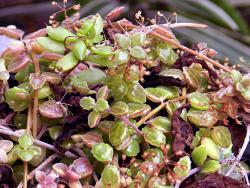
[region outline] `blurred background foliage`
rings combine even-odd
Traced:
[[[233,65],[240,63],[250,67],[250,0],[68,0],[69,5],[76,3],[80,3],[82,7],[80,11],[82,17],[99,12],[103,16],[118,6],[124,6],[126,11],[125,11],[123,16],[131,20],[134,20],[134,14],[139,10],[141,10],[145,18],[154,18],[158,10],[166,16],[167,20],[162,19],[162,22],[170,21],[175,22],[176,20],[179,22],[193,22],[206,24],[210,27],[206,29],[199,29],[183,28],[175,29],[174,32],[183,44],[190,45],[195,42],[207,42],[209,47],[216,49],[219,53],[219,58],[223,60],[227,57]],[[13,24],[27,32],[31,32],[37,29],[44,27],[47,23],[49,15],[57,10],[57,9],[51,6],[50,1],[40,0],[0,0],[0,25],[3,26]],[[177,17],[172,13],[177,12]]]

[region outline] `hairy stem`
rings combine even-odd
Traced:
[[[240,151],[235,160],[228,171],[227,170],[226,176],[230,176],[231,172],[232,173],[236,166],[240,161],[246,149],[249,142],[250,132],[250,125],[247,125],[247,130],[243,145],[242,144],[242,149],[241,147]]]
[[[197,167],[191,170],[190,171],[188,175],[186,177],[182,178],[182,180],[180,182],[176,183],[175,187],[173,188],[179,188],[182,182],[189,177],[196,173],[200,170],[200,167]]]

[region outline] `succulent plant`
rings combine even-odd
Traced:
[[[179,187],[180,183],[193,174],[198,173],[209,176],[214,172],[230,176],[241,167],[239,162],[246,148],[250,132],[249,109],[249,74],[244,74],[227,65],[223,65],[215,59],[215,51],[203,43],[198,43],[189,48],[181,44],[170,29],[178,27],[185,28],[206,28],[205,24],[181,23],[158,23],[158,19],[164,18],[163,14],[158,12],[155,19],[146,19],[139,10],[135,16],[136,25],[125,19],[117,20],[124,8],[118,7],[103,17],[98,13],[81,19],[78,13],[68,17],[68,11],[79,11],[80,5],[66,6],[67,0],[63,0],[63,5],[53,1],[52,5],[60,9],[50,17],[50,25],[34,33],[24,36],[17,28],[0,28],[0,33],[15,39],[15,43],[7,47],[0,55],[0,92],[1,96],[0,111],[1,124],[0,131],[1,137],[0,162],[10,165],[3,168],[10,172],[12,167],[19,183],[23,175],[23,188],[31,186],[44,187],[59,187],[63,186],[76,187],[92,186],[99,187]],[[235,136],[230,126],[237,127],[243,124],[247,127],[246,137],[239,155],[235,156],[234,146],[241,147],[234,142]],[[65,18],[63,22],[57,21],[58,13],[63,13]]]

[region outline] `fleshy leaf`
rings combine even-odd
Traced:
[[[74,160],[73,164],[70,167],[70,169],[77,173],[77,174],[81,176],[81,178],[85,178],[86,177],[92,175],[93,168],[92,167],[92,166],[89,161],[87,157],[83,157],[85,158],[81,158]]]
[[[201,169],[201,173],[213,173],[217,172],[217,171],[221,166],[219,162],[215,160],[208,160],[210,161],[206,161],[202,167]]]
[[[186,176],[187,176],[191,168],[191,162],[189,157],[187,156],[180,158],[178,162],[178,166],[174,167],[173,172],[174,170],[175,175],[176,174],[178,178],[182,178]]]
[[[135,84],[131,84],[128,88],[128,90],[126,96],[131,102],[140,103],[145,103],[146,101],[146,93],[143,87],[138,83],[133,83]]]
[[[95,100],[91,97],[83,97],[80,101],[80,106],[84,109],[88,110],[92,110],[94,108],[95,104]]]
[[[19,158],[23,161],[28,162],[32,160],[33,156],[34,156],[32,151],[28,150],[19,150],[21,151],[17,151],[19,152],[17,153]]]
[[[142,32],[137,32],[133,34],[130,36],[131,41],[131,45],[134,46],[141,46],[145,43],[146,39],[146,33]]]
[[[221,159],[220,158],[220,155],[219,148],[214,142],[211,138],[207,137],[203,137],[201,141],[201,144],[205,146],[206,147],[207,155],[211,158],[217,160]]]
[[[95,111],[91,111],[88,116],[88,124],[90,128],[94,128],[99,123],[101,118],[101,114]]]
[[[211,137],[216,144],[224,148],[227,148],[232,144],[231,133],[230,133],[228,128],[224,126],[217,126],[216,128],[215,126],[211,132]]]
[[[73,53],[74,52],[71,52],[67,54],[56,63],[56,68],[60,71],[64,72],[69,70],[73,68],[77,65],[78,61],[78,60]]]
[[[38,44],[43,48],[46,50],[50,51],[51,52],[62,54],[64,54],[65,49],[64,44],[57,41],[50,39],[52,38],[46,37],[39,37],[37,40]]]
[[[108,109],[109,107],[108,101],[104,100],[106,99],[100,98],[96,101],[96,102],[93,108],[94,111],[98,112],[102,112]]]
[[[144,133],[144,137],[145,141],[154,146],[159,147],[160,147],[166,144],[166,138],[164,134],[159,130],[155,128],[150,128],[144,127],[146,128],[143,128],[142,132]]]
[[[119,121],[118,121],[114,123],[111,128],[109,132],[109,139],[110,143],[114,146],[116,146],[122,143],[124,139],[128,136],[128,128],[123,122]]]
[[[45,78],[42,74],[38,75],[35,74],[37,73],[31,73],[29,77],[30,83],[34,90],[35,89],[39,89],[43,87],[41,86],[43,86],[45,82]]]
[[[196,110],[192,108],[188,111],[188,112],[187,116],[189,121],[195,125],[197,126],[206,127],[210,127],[214,125],[215,125],[218,120],[218,112],[216,110],[210,111],[211,110],[204,111]]]
[[[111,187],[119,187],[120,183],[120,173],[118,169],[113,165],[107,165],[102,172],[101,177],[101,182],[104,187],[110,186]]]
[[[129,37],[123,34],[116,34],[115,37],[115,39],[119,47],[120,47],[124,50],[128,49],[131,44],[131,41]]]
[[[205,161],[207,157],[207,153],[206,148],[204,145],[199,145],[201,146],[196,147],[193,151],[191,155],[192,157],[192,159],[197,166],[202,166]]]
[[[85,81],[89,84],[103,83],[101,82],[106,78],[106,74],[101,70],[97,68],[91,68],[87,70],[85,70],[83,71],[77,74],[76,73],[76,78],[80,79],[81,80]]]
[[[53,39],[60,42],[65,42],[63,41],[69,42],[67,41],[71,42],[76,40],[75,34],[72,33],[66,29],[62,27],[52,28],[54,27],[49,26],[48,25],[46,29],[48,34],[52,39]]]
[[[110,145],[103,143],[98,143],[94,145],[93,146],[91,151],[93,155],[98,161],[103,162],[108,162],[112,160],[113,156],[113,149]]]
[[[113,104],[112,103],[111,109],[111,113],[116,116],[121,116],[127,114],[129,110],[129,108],[127,104],[121,101],[119,101],[117,102]]]
[[[86,52],[87,48],[84,42],[85,41],[79,40],[77,40],[74,45],[73,49],[72,50],[74,54],[79,60],[83,61],[86,55]]]
[[[144,59],[148,56],[147,55],[145,51],[142,47],[136,46],[135,46],[131,48],[130,51],[130,55],[135,58],[140,59]]]
[[[52,119],[63,117],[64,113],[64,107],[60,104],[56,103],[55,101],[49,100],[39,105],[39,113],[44,116]]]
[[[26,149],[30,148],[33,144],[33,137],[29,134],[26,133],[24,134],[20,137],[19,137],[18,141],[20,146],[24,149],[26,150]]]
[[[25,110],[28,106],[30,102],[30,96],[28,92],[24,89],[16,87],[12,87],[14,88],[7,89],[5,92],[5,99],[9,106],[15,111],[21,111]]]

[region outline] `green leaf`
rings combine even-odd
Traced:
[[[127,94],[128,88],[127,84],[123,81],[121,80],[117,80],[115,81],[111,84],[111,88],[112,96],[115,100],[119,100],[123,99],[126,94]]]
[[[96,99],[98,100],[99,99],[107,99],[109,91],[107,86],[102,86],[98,91],[96,95]]]
[[[128,90],[126,96],[131,102],[140,103],[141,103],[141,104],[146,102],[146,93],[143,87],[138,83],[134,83],[134,84],[129,85]]]
[[[221,166],[219,162],[215,160],[208,160],[210,161],[206,161],[204,164],[201,169],[201,173],[206,173],[204,174],[210,173],[214,173],[218,171],[218,170]]]
[[[110,145],[103,143],[96,143],[98,144],[94,144],[91,151],[93,155],[98,161],[103,162],[108,162],[112,161],[113,155],[113,149]]]
[[[88,85],[86,81],[81,80],[76,77],[70,77],[70,79],[72,86],[73,89],[82,94],[87,94],[90,92],[90,88],[89,90]]]
[[[24,149],[26,150],[26,149],[30,148],[33,144],[33,137],[29,134],[26,133],[24,134],[23,135],[19,137],[18,141],[20,146]]]
[[[209,97],[205,94],[197,92],[192,92],[194,93],[189,94],[188,98],[190,103],[192,107],[197,109],[200,110],[205,110],[209,109],[210,106],[209,101]]]
[[[42,149],[40,147],[36,146],[32,146],[28,149],[31,153],[32,151],[33,156],[41,155],[42,153]]]
[[[211,132],[211,136],[214,142],[218,145],[224,148],[228,148],[232,143],[231,133],[230,132],[228,128],[224,126],[217,126],[213,128]]]
[[[198,166],[202,166],[204,163],[207,157],[207,151],[205,146],[203,145],[201,145],[197,147],[193,150],[191,155],[192,157],[193,162]]]
[[[126,125],[122,122],[120,121],[118,121],[114,123],[111,128],[109,132],[109,139],[110,143],[114,146],[116,146],[122,143],[124,139],[128,136],[128,129]]]
[[[159,130],[155,128],[150,128],[146,127],[142,129],[143,134],[144,132],[144,137],[145,141],[154,146],[159,147],[160,147],[166,144],[166,138],[164,134]]]
[[[93,127],[97,126],[100,121],[101,117],[101,114],[95,111],[91,111],[88,116],[88,124],[90,128],[95,128]]]
[[[141,46],[145,43],[146,39],[146,33],[144,32],[136,32],[130,36],[131,41],[131,45],[134,46]]]
[[[220,158],[220,154],[218,146],[216,145],[212,139],[207,137],[203,137],[201,141],[201,144],[205,146],[206,147],[207,155],[211,158],[217,160],[221,159]]]
[[[6,90],[4,96],[5,94],[5,101],[10,107],[11,108],[15,111],[22,111],[28,108],[30,101],[30,96],[28,92],[24,89],[16,87],[14,87]]]
[[[188,111],[187,116],[188,120],[195,125],[201,127],[211,127],[217,123],[218,119],[218,112],[214,110],[212,111],[209,110],[205,111],[196,110],[192,108]]]
[[[138,46],[135,46],[131,48],[130,51],[130,55],[135,58],[140,59],[144,59],[148,56],[147,55],[145,51],[142,47]]]
[[[147,88],[145,89],[146,93],[148,99],[154,102],[160,103],[167,99],[171,99],[175,98],[179,96],[179,91],[177,87],[173,86],[158,86],[160,87],[152,88]]]
[[[129,108],[127,104],[121,101],[117,101],[119,102],[114,102],[116,103],[112,104],[111,109],[111,113],[116,116],[121,116],[127,114],[129,110]]]
[[[166,64],[169,65],[173,65],[176,61],[178,58],[178,56],[170,46],[164,43],[160,43],[157,47],[156,52],[157,50],[158,56],[159,56],[161,61]]]
[[[106,99],[101,98],[100,99],[99,98],[94,106],[93,110],[97,112],[102,112],[108,109],[109,107],[108,101],[104,100]]]
[[[75,34],[72,33],[66,29],[62,27],[52,28],[54,27],[49,26],[48,25],[46,29],[48,34],[48,35],[53,39],[57,41],[62,42],[67,41],[72,42],[76,40],[76,38]]]
[[[178,162],[179,165],[175,167],[174,168],[173,170],[175,174],[176,174],[178,178],[182,178],[187,176],[191,168],[191,162],[189,157],[187,156],[180,158]]]
[[[118,50],[115,52],[114,63],[119,65],[122,64],[127,63],[129,61],[130,57],[128,51],[124,50]]]
[[[169,118],[161,116],[157,116],[156,118],[152,119],[152,121],[150,121],[150,124],[156,128],[164,132],[164,133],[172,131],[171,130],[171,120]]]
[[[95,23],[94,27],[95,29],[96,35],[101,34],[99,33],[103,32],[103,20],[101,16],[99,15],[101,14],[97,14],[93,17],[95,18]]]
[[[128,114],[130,118],[133,118],[145,115],[151,108],[149,105],[145,104],[132,103],[128,103],[129,109],[129,110]]]
[[[86,110],[92,110],[94,108],[95,104],[95,100],[91,97],[84,97],[79,101],[81,102],[79,102],[81,107]]]
[[[79,60],[83,61],[86,56],[87,47],[86,46],[84,42],[85,41],[83,41],[79,39],[75,42],[75,43],[72,50],[74,54]]]
[[[21,151],[17,151],[19,152],[17,153],[19,158],[23,161],[28,162],[32,160],[33,156],[34,156],[32,151],[28,150],[19,150]]]
[[[56,64],[56,68],[60,71],[65,72],[75,67],[78,63],[78,59],[75,57],[73,52],[71,52],[67,54],[59,60]]]
[[[48,37],[40,37],[36,39],[38,40],[37,41],[40,46],[46,50],[47,50],[51,52],[57,53],[64,54],[65,50],[64,44],[54,40]]]
[[[113,188],[120,187],[120,173],[116,166],[112,165],[107,165],[103,170],[101,176],[101,182],[103,186],[104,187],[108,187]]]
[[[77,74],[76,73],[76,78],[77,78],[81,80],[85,81],[89,84],[103,83],[101,82],[106,78],[106,74],[101,70],[97,68],[91,68],[87,70],[85,70],[83,71]]]
[[[95,53],[94,54],[106,57],[108,57],[113,54],[113,47],[111,46],[94,46],[90,47],[91,52]]]
[[[107,57],[99,55],[89,55],[86,57],[86,61],[88,61],[92,63],[96,64],[103,67],[110,67],[114,66],[114,63]]]
[[[131,41],[129,37],[123,34],[119,34],[119,33],[115,35],[115,39],[119,47],[120,47],[124,50],[128,49],[130,47],[131,43]]]
[[[49,130],[49,134],[52,139],[55,140],[57,139],[60,134],[61,130],[62,130],[62,126],[55,126],[48,129]]]
[[[137,156],[137,155],[140,151],[140,147],[138,142],[134,140],[132,140],[132,143],[124,150],[124,154],[128,157],[133,157]]]

